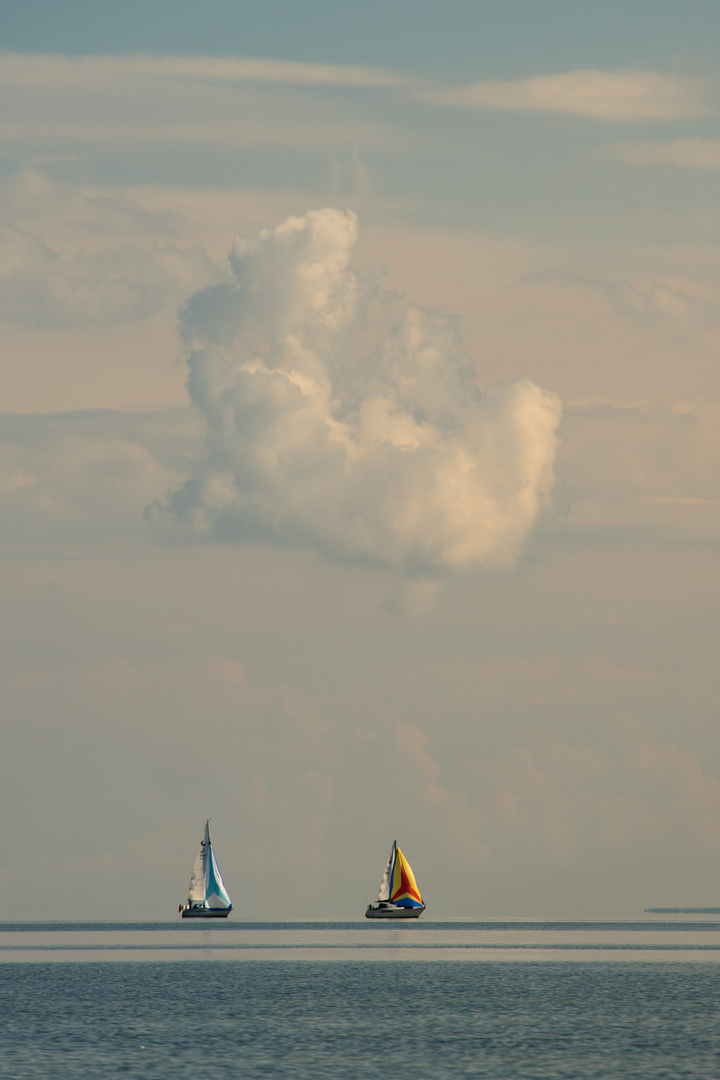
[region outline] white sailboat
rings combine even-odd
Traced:
[[[209,830],[209,822],[207,820],[204,833],[195,858],[191,876],[188,900],[186,904],[179,907],[183,918],[225,918],[229,915],[232,905],[217,864],[211,842]]]
[[[366,918],[377,919],[401,919],[418,918],[426,908],[420,893],[413,872],[403,853],[394,840],[382,877],[377,902],[369,905],[365,914]]]

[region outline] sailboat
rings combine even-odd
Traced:
[[[420,893],[413,872],[407,860],[394,840],[382,877],[377,902],[369,905],[365,913],[366,918],[377,919],[399,919],[418,918],[426,908]]]
[[[203,837],[200,842],[193,866],[190,883],[188,900],[186,904],[179,907],[183,918],[226,918],[232,908],[231,902],[220,873],[210,839],[209,822],[207,820]]]

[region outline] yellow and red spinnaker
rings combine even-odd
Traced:
[[[423,907],[423,902],[412,869],[400,849],[397,848],[391,879],[390,894],[390,902],[398,906],[407,907]]]

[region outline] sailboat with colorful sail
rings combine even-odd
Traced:
[[[183,918],[226,918],[233,907],[223,881],[212,847],[208,820],[194,862],[191,877],[187,904],[179,906]]]
[[[405,856],[394,841],[382,877],[377,902],[369,905],[365,914],[366,918],[377,919],[399,919],[418,918],[425,908],[414,874]]]

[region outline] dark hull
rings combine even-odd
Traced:
[[[200,908],[188,909],[182,909],[182,918],[207,919],[227,918],[232,908],[222,909],[204,909]]]
[[[381,906],[369,905],[365,913],[365,917],[371,919],[417,919],[425,909],[424,905],[421,907],[404,907],[392,905],[385,905]]]

